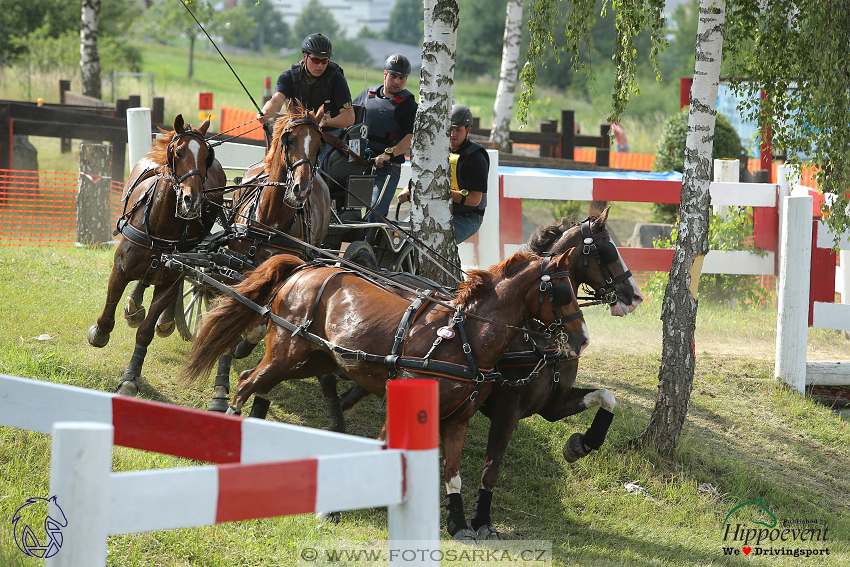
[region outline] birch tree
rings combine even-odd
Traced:
[[[83,0],[80,31],[81,44],[80,49],[80,63],[83,94],[99,99],[101,98],[101,71],[98,50],[98,34],[101,0]]]
[[[499,84],[494,105],[494,118],[489,140],[497,149],[508,150],[511,118],[518,72],[518,63],[522,30],[523,0],[507,0],[505,26]]]
[[[420,77],[420,99],[415,121],[411,160],[411,225],[413,230],[426,245],[456,266],[460,266],[450,209],[449,136],[459,10],[456,0],[424,0],[424,36]],[[455,286],[457,282],[451,280],[431,262],[419,257],[419,273],[448,286]]]
[[[663,322],[662,359],[656,403],[650,421],[637,440],[651,438],[662,455],[671,456],[675,451],[688,410],[695,368],[695,332],[698,303],[696,295],[704,258],[708,250],[708,229],[710,217],[710,184],[711,160],[723,42],[725,7],[724,0],[700,0],[694,79],[690,94],[690,107],[676,251],[663,301],[661,318]]]

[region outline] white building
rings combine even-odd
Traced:
[[[355,38],[364,25],[376,32],[382,32],[387,29],[391,12],[397,0],[320,0],[323,5],[331,12],[347,38]],[[289,25],[293,25],[309,0],[272,0],[272,3],[278,11],[282,13],[284,19]]]

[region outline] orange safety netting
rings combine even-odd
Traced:
[[[0,169],[0,246],[74,246],[76,241],[77,220],[76,205],[79,177],[76,173],[20,171]],[[121,195],[124,183],[113,181],[110,203],[110,217],[114,223],[122,212]]]
[[[265,140],[264,132],[260,124],[256,120],[257,113],[253,111],[248,111],[230,107],[221,107],[221,132],[225,133],[229,136],[240,136],[251,139],[260,140]]]

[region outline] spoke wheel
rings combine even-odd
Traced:
[[[180,282],[179,291],[175,300],[175,323],[180,336],[187,341],[192,341],[196,334],[204,315],[209,309],[211,294],[205,284],[185,276]]]
[[[346,249],[343,255],[343,259],[350,260],[357,254],[366,254],[371,257],[369,262],[365,264],[361,261],[361,264],[367,267],[371,264],[374,269],[378,264],[372,247],[367,241],[352,241]],[[347,267],[343,265],[342,267]]]
[[[399,252],[396,257],[391,269],[392,271],[409,273],[414,275],[417,273],[415,259],[415,249],[408,242]]]

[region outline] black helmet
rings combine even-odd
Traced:
[[[385,70],[394,74],[406,77],[410,75],[411,71],[411,64],[407,57],[401,54],[397,53],[388,57],[385,62]]]
[[[451,126],[455,127],[472,126],[473,119],[471,111],[468,107],[458,104],[452,105],[451,120]]]
[[[327,37],[320,33],[314,33],[306,37],[302,43],[302,52],[313,55],[330,58],[333,54],[333,51],[331,41]]]

